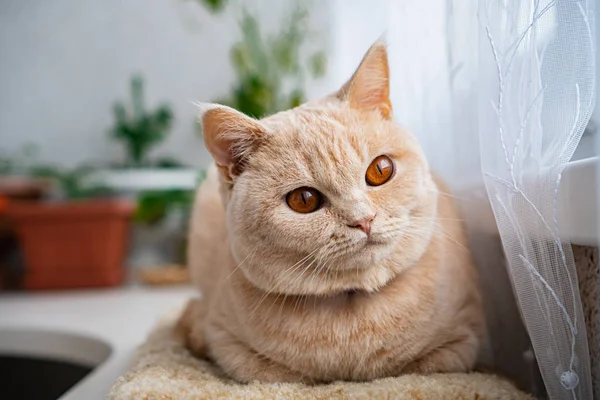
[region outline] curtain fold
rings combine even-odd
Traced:
[[[575,268],[570,243],[561,239],[557,210],[562,171],[574,152],[593,109],[595,93],[594,36],[594,6],[593,1],[551,0],[479,0],[479,81],[478,112],[481,164],[487,191],[502,240],[512,282],[549,397],[553,399],[592,399],[588,345]]]

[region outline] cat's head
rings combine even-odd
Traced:
[[[280,293],[299,294],[326,294],[346,290],[376,290],[419,258],[427,246],[433,225],[437,195],[426,161],[415,139],[393,122],[389,93],[389,73],[386,46],[377,42],[371,48],[350,80],[335,94],[259,120],[253,119],[225,106],[206,105],[201,116],[205,142],[221,172],[231,252],[244,275],[262,289]]]

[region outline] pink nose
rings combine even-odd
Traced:
[[[375,216],[376,215],[374,215],[362,219],[357,221],[352,224],[348,225],[353,228],[358,228],[360,229],[368,235],[369,235],[371,231],[372,221],[374,220]]]

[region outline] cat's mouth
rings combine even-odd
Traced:
[[[382,241],[368,240],[370,241],[366,241],[362,249],[375,250],[378,248],[386,247],[387,243]]]
[[[384,238],[377,235],[371,235],[354,241],[350,246],[346,246],[338,251],[333,251],[336,253],[335,258],[339,259],[343,265],[352,260],[352,268],[356,268],[356,263],[361,264],[370,265],[374,260],[386,255],[388,253],[387,249],[391,247],[392,241],[388,238]]]
[[[376,235],[372,235],[374,236],[369,236],[364,239],[364,246],[367,247],[384,246],[389,244],[391,240],[379,237]]]
[[[369,245],[386,244],[390,241],[376,236],[370,236],[365,239],[366,244]]]
[[[390,244],[390,240],[374,236],[371,236],[364,238],[357,242],[356,243],[353,250],[348,253],[348,256],[353,257],[364,255],[370,257],[389,246]]]

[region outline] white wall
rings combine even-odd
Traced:
[[[229,62],[229,47],[239,35],[235,18],[239,15],[239,8],[232,7],[228,13],[216,16],[210,14],[192,0],[54,0],[0,1],[0,149],[13,151],[30,142],[39,145],[42,160],[73,165],[82,162],[118,160],[122,157],[120,147],[106,139],[112,123],[112,105],[116,99],[129,98],[129,77],[138,70],[146,77],[147,103],[152,106],[164,101],[171,103],[177,120],[170,138],[155,154],[170,154],[194,165],[206,165],[209,159],[200,140],[195,135],[193,124],[196,112],[191,102],[197,100],[208,101],[224,94],[234,78]],[[267,29],[276,27],[282,14],[292,2],[252,1],[249,7],[258,12]],[[316,21],[327,19],[327,8],[320,7],[314,12]]]

